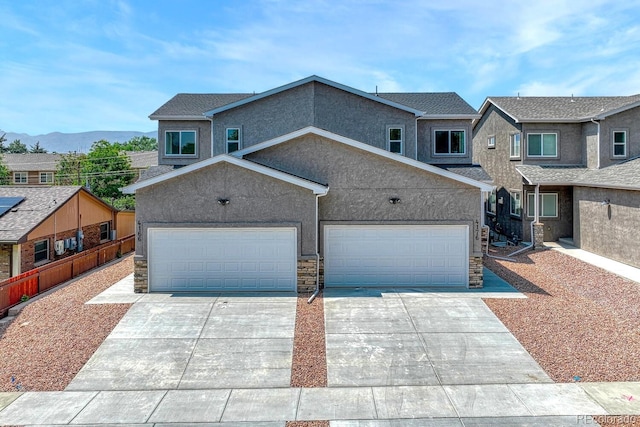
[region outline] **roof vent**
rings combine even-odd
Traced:
[[[575,95],[571,94],[571,101],[569,102],[575,102],[574,96]]]
[[[517,100],[520,100],[520,94],[518,91],[517,96]]]

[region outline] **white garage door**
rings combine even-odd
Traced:
[[[252,228],[214,229],[176,228],[172,229],[152,228],[149,232],[148,246],[149,250],[148,261],[150,291],[217,291],[221,290],[240,291],[264,290],[273,291],[296,291],[297,272],[296,228]]]
[[[400,286],[468,286],[468,226],[401,225],[347,225],[345,226],[325,226],[324,232],[325,287]]]

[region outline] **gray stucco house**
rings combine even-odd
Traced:
[[[544,241],[566,239],[578,247],[640,268],[640,131],[640,95],[610,97],[488,97],[480,110],[481,117],[474,122],[474,161],[478,162],[494,180],[496,192],[489,196],[486,206],[487,223],[495,229],[497,224],[504,234],[514,234],[528,241],[531,237],[531,224],[536,223],[544,230]]]
[[[323,283],[327,286],[482,286],[481,232],[484,200],[493,187],[480,167],[472,164],[471,126],[478,113],[455,93],[367,93],[315,76],[258,94],[177,94],[149,117],[159,122],[159,167],[150,169],[142,180],[124,189],[136,195],[137,236],[135,266],[136,292],[219,290],[311,290]]]

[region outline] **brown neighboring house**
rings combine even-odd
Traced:
[[[14,186],[0,186],[0,279],[6,279],[48,263],[107,242],[119,235],[123,236],[133,233],[133,213],[120,212],[80,186]],[[119,218],[123,227],[122,233],[115,233]]]
[[[2,154],[2,160],[10,172],[9,183],[16,185],[51,185],[55,184],[55,174],[57,166],[62,157],[62,154],[48,153],[25,153],[23,154]],[[132,169],[136,171],[139,176],[150,167],[158,164],[158,151],[143,151],[141,152],[125,152],[130,160]]]

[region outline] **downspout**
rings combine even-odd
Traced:
[[[325,196],[328,192],[328,188],[324,194],[316,194],[315,215],[315,230],[316,252],[316,286],[314,292],[308,300],[308,304],[311,304],[315,298],[316,298],[320,291],[319,273],[320,267],[319,239],[319,197]]]
[[[209,117],[206,117],[210,120],[211,126],[210,124],[210,129],[211,147],[211,153],[210,157],[214,157],[214,131],[213,120],[213,116]]]
[[[595,120],[594,118],[591,118],[591,122],[592,122],[597,125],[597,152],[597,156],[596,169],[600,169],[600,135],[601,129],[600,122]]]

